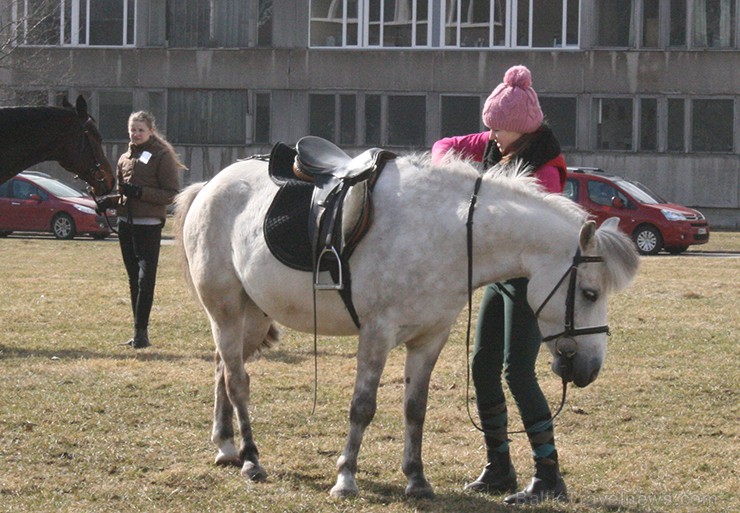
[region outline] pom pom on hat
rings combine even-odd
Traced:
[[[482,117],[483,123],[490,129],[505,130],[522,133],[530,133],[536,131],[542,124],[544,117],[535,91],[532,87],[532,79],[530,70],[521,64],[510,68],[506,71],[503,82],[497,86],[485,102]]]

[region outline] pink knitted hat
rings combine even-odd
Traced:
[[[499,84],[486,100],[482,114],[482,121],[486,127],[522,133],[530,133],[536,131],[542,123],[544,116],[540,106],[536,92],[532,87],[531,73],[528,68],[522,65],[510,67],[505,73],[503,83]]]

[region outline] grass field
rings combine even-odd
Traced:
[[[237,468],[215,467],[211,436],[213,347],[206,318],[184,287],[173,246],[164,246],[150,334],[154,347],[138,352],[119,345],[131,336],[131,312],[117,242],[85,240],[62,242],[46,238],[0,238],[0,512],[464,512],[468,513],[505,511],[500,498],[463,493],[462,484],[477,475],[483,463],[482,438],[468,420],[465,403],[466,369],[464,311],[432,377],[424,450],[427,475],[438,493],[435,500],[404,499],[405,478],[401,472],[403,349],[393,351],[380,386],[377,416],[365,435],[358,476],[361,497],[339,502],[327,497],[335,478],[334,465],[344,443],[355,362],[353,339],[320,339],[317,412],[312,416],[313,360],[311,336],[284,330],[281,344],[251,364],[253,429],[269,479],[261,485],[242,481]],[[566,408],[556,424],[557,444],[572,503],[521,508],[526,511],[711,513],[740,510],[739,442],[740,324],[740,258],[662,256],[645,258],[634,287],[610,300],[611,339],[606,367],[591,387],[571,390]],[[532,471],[526,437],[513,434],[513,455],[522,485],[529,481]],[[543,349],[537,373],[552,404],[559,399],[559,380],[548,370],[549,355]],[[740,233],[713,233],[710,243],[695,250],[740,250]],[[520,425],[511,405],[512,429]]]

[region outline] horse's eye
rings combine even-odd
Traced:
[[[596,302],[598,300],[599,296],[599,295],[598,291],[591,289],[583,289],[582,293],[584,297],[588,300],[592,302]]]

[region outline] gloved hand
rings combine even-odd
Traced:
[[[142,195],[143,187],[129,183],[123,182],[120,186],[122,194],[130,198],[140,199]]]
[[[118,195],[110,195],[106,196],[99,200],[96,199],[96,211],[99,215],[103,215],[109,208],[114,208],[118,205],[119,197]]]

